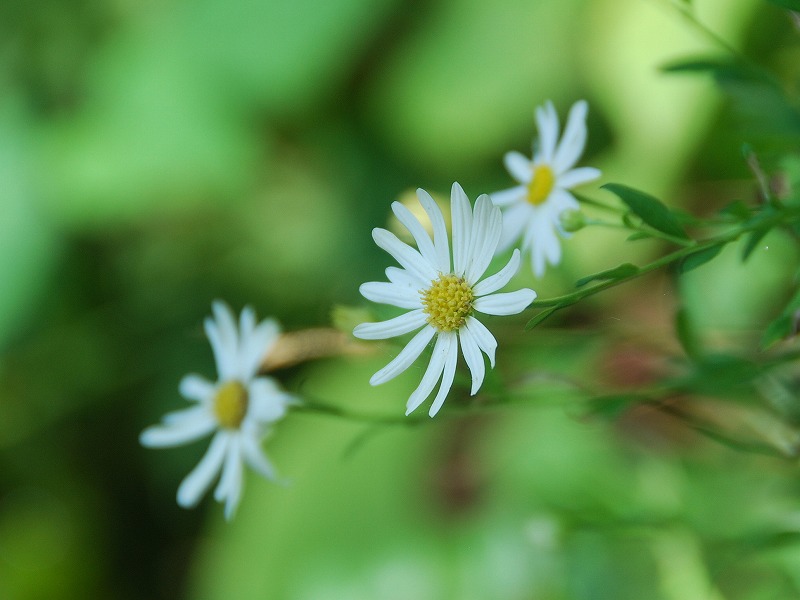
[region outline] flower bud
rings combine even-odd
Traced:
[[[561,227],[566,232],[575,232],[585,227],[586,223],[584,214],[578,210],[566,210],[560,214],[559,218]]]

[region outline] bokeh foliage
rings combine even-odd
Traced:
[[[759,188],[741,150],[744,141],[789,190],[800,187],[797,111],[800,36],[785,8],[762,0],[679,0],[740,55],[776,77],[768,82],[729,68],[730,55],[665,0],[438,0],[434,2],[355,0],[216,0],[149,2],[78,0],[9,1],[0,4],[0,458],[0,598],[359,598],[756,600],[800,595],[797,370],[791,362],[754,381],[742,375],[759,362],[762,331],[785,309],[797,288],[797,236],[778,230],[761,239],[745,264],[736,244],[684,276],[667,269],[572,306],[525,334],[526,315],[491,325],[499,337],[498,364],[477,399],[469,400],[463,372],[440,418],[391,425],[312,414],[291,415],[266,442],[287,486],[249,478],[241,511],[230,525],[211,500],[189,513],[174,505],[175,486],[203,452],[201,443],[175,451],[146,451],[137,444],[138,431],[181,403],[176,382],[190,370],[212,376],[213,364],[200,324],[215,297],[277,317],[288,330],[330,325],[333,305],[365,306],[357,292],[359,283],[380,278],[387,257],[371,244],[370,228],[387,224],[389,203],[419,185],[439,195],[458,179],[471,198],[509,186],[500,158],[506,150],[530,151],[533,107],[551,97],[562,115],[578,97],[590,100],[589,146],[583,162],[603,168],[605,179],[645,190],[688,212],[708,216],[735,199],[753,203]],[[290,391],[368,415],[398,415],[423,366],[377,389],[366,382],[396,349],[385,343],[358,357],[331,358],[276,372]],[[628,262],[638,264],[664,253],[660,241],[626,242],[618,231],[590,227],[568,241],[564,265],[537,282],[525,270],[517,279],[544,298],[564,293],[581,277]],[[650,403],[639,390],[668,380],[673,387]],[[611,192],[586,187],[585,194],[610,202]]]

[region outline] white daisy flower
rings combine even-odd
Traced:
[[[568,237],[558,220],[564,211],[579,209],[579,203],[568,190],[574,187],[599,178],[602,172],[592,167],[573,168],[583,152],[587,136],[586,119],[588,108],[586,101],[580,100],[572,106],[564,132],[559,143],[559,118],[552,104],[549,100],[544,107],[537,107],[535,114],[539,136],[538,145],[535,141],[533,157],[530,161],[517,151],[505,154],[504,162],[508,172],[521,184],[516,187],[491,194],[492,201],[504,211],[503,230],[497,251],[502,252],[522,238],[522,251],[530,251],[533,271],[538,278],[544,274],[545,264],[556,265],[560,262],[561,250],[558,234]]]
[[[196,374],[186,375],[179,384],[180,393],[195,406],[164,415],[161,424],[149,427],[140,434],[141,445],[148,447],[171,447],[186,444],[215,432],[208,449],[198,465],[182,480],[177,493],[177,503],[186,509],[195,506],[221,470],[221,477],[213,495],[218,502],[225,502],[225,517],[230,520],[239,504],[243,485],[243,462],[267,479],[275,479],[274,469],[262,451],[261,442],[269,425],[283,417],[293,398],[281,390],[272,378],[255,376],[263,359],[278,338],[279,328],[274,320],[269,319],[257,324],[254,311],[248,306],[242,311],[237,328],[234,314],[224,303],[217,301],[213,303],[214,318],[207,318],[204,323],[205,331],[210,341],[217,366],[218,379],[215,384]]]
[[[480,196],[475,203],[474,213],[466,195],[458,183],[454,183],[451,192],[451,205],[453,242],[452,261],[444,217],[431,196],[422,189],[417,190],[418,197],[433,226],[433,241],[421,224],[406,207],[396,201],[392,205],[393,212],[414,238],[418,249],[408,246],[386,229],[373,229],[373,237],[378,246],[387,251],[403,268],[389,267],[385,271],[390,282],[367,282],[360,287],[361,294],[369,300],[408,309],[407,313],[384,322],[359,324],[353,334],[362,339],[386,339],[421,329],[394,359],[370,378],[372,386],[384,383],[407,369],[419,356],[431,340],[436,337],[430,362],[419,385],[408,400],[406,414],[410,414],[427,398],[441,378],[441,384],[429,412],[431,418],[439,411],[453,383],[459,344],[472,376],[472,396],[478,391],[484,379],[485,367],[482,352],[486,354],[493,368],[497,343],[491,332],[475,317],[475,311],[492,315],[510,315],[519,313],[535,299],[536,293],[528,288],[509,293],[495,293],[507,284],[516,273],[520,263],[519,251],[515,250],[508,264],[497,273],[479,282],[491,261],[502,231],[502,215],[487,195]]]

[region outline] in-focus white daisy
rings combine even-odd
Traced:
[[[418,198],[431,222],[434,235],[432,240],[421,224],[406,207],[398,202],[392,204],[392,211],[415,239],[417,250],[406,244],[389,231],[379,228],[373,229],[373,237],[378,246],[387,251],[403,268],[390,266],[385,271],[390,282],[367,282],[360,287],[361,295],[372,301],[409,309],[407,313],[384,322],[359,324],[354,330],[354,336],[364,339],[386,339],[421,329],[394,359],[370,379],[372,386],[384,383],[407,369],[419,356],[431,340],[436,337],[430,362],[419,385],[408,400],[406,414],[411,413],[428,397],[441,378],[441,384],[429,412],[431,418],[439,411],[453,383],[459,344],[472,377],[471,394],[475,394],[483,383],[485,368],[482,352],[486,354],[494,368],[497,342],[491,333],[475,316],[476,312],[494,315],[510,315],[519,313],[535,299],[536,293],[528,288],[508,293],[495,293],[507,284],[518,270],[520,261],[519,251],[515,250],[508,264],[496,274],[479,281],[490,264],[502,230],[502,214],[486,194],[478,198],[473,211],[467,196],[458,184],[454,183],[451,190],[452,258],[443,214],[429,194],[421,189],[417,190]]]
[[[591,167],[573,168],[583,152],[587,136],[586,119],[588,108],[586,101],[580,100],[572,106],[564,132],[559,143],[559,118],[551,102],[536,108],[535,115],[539,136],[538,143],[534,142],[533,159],[529,160],[518,152],[508,152],[504,158],[504,164],[511,175],[521,185],[491,194],[492,201],[504,211],[503,230],[497,251],[503,252],[522,238],[521,249],[530,252],[533,271],[538,278],[544,274],[546,263],[557,266],[561,257],[561,248],[558,235],[569,237],[561,226],[559,218],[564,211],[578,209],[579,205],[569,189],[596,179],[602,174],[598,169]]]
[[[180,393],[195,405],[163,416],[161,424],[149,427],[140,434],[140,443],[147,447],[171,447],[188,443],[215,432],[208,449],[200,462],[180,484],[177,494],[177,504],[187,508],[195,506],[221,470],[221,475],[213,496],[219,502],[225,501],[225,517],[230,520],[239,504],[243,485],[243,462],[266,478],[275,479],[274,469],[262,451],[261,442],[270,424],[282,418],[294,398],[281,390],[272,378],[256,376],[262,361],[279,336],[279,327],[274,320],[269,319],[257,324],[254,311],[248,306],[242,312],[237,326],[235,316],[227,305],[216,300],[213,304],[214,318],[205,318],[204,327],[211,344],[217,367],[218,379],[215,384],[196,374],[186,375],[179,384]]]

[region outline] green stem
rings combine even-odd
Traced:
[[[572,305],[585,298],[624,283],[681,260],[692,254],[720,245],[725,245],[738,240],[741,236],[758,229],[768,229],[800,217],[800,207],[793,207],[789,209],[784,209],[768,217],[753,220],[749,223],[722,234],[700,242],[692,241],[692,245],[685,247],[663,256],[646,265],[641,267],[633,274],[623,277],[608,280],[594,286],[580,289],[574,292],[553,298],[537,299],[531,304],[530,308],[564,307]]]

